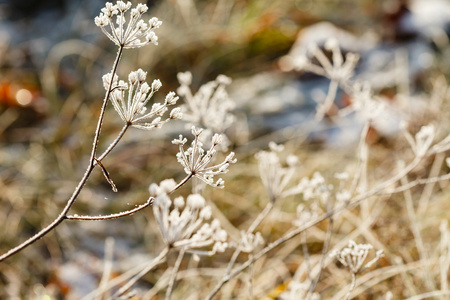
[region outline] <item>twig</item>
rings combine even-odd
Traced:
[[[132,279],[128,281],[126,285],[119,289],[119,291],[114,294],[112,298],[114,299],[122,295],[126,292],[141,278],[151,270],[158,265],[162,263],[165,259],[169,250],[167,246],[163,251],[161,251],[159,255],[148,264],[144,269],[134,276],[133,277]]]
[[[107,103],[110,95],[113,82],[113,80],[111,80],[103,102],[95,133],[92,150],[88,166],[82,178],[75,189],[71,197],[70,197],[62,211],[57,218],[46,227],[19,245],[11,249],[7,252],[0,256],[0,262],[13,255],[19,252],[28,246],[32,244],[44,236],[58,226],[58,225],[65,220],[68,212],[74,203],[87,181],[95,166],[95,156],[98,144],[99,137]],[[112,68],[112,79],[116,71],[123,51],[123,47],[119,47],[117,55]]]
[[[114,239],[110,237],[108,237],[105,242],[105,248],[104,267],[102,276],[99,285],[99,289],[101,289],[105,288],[108,282],[111,275],[112,263],[113,257],[114,243]],[[110,298],[108,294],[104,295],[104,299]],[[102,299],[102,296],[97,298]]]
[[[173,268],[171,276],[169,282],[168,288],[167,290],[165,299],[168,300],[170,300],[172,295],[173,289],[176,279],[177,274],[181,264],[183,258],[185,253],[185,249],[183,247],[180,251],[175,264]]]
[[[85,215],[81,216],[77,215],[70,215],[65,217],[66,219],[75,220],[90,220],[95,221],[108,220],[115,219],[127,216],[129,216],[139,211],[144,209],[152,204],[154,199],[153,197],[149,197],[149,198],[145,203],[138,206],[133,209],[113,214],[107,215],[101,215],[93,216]],[[194,175],[190,174],[187,176],[170,191],[169,194],[173,193],[175,191],[187,182]]]

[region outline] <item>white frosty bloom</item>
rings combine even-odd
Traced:
[[[286,191],[287,186],[295,173],[296,167],[298,163],[298,159],[294,155],[289,155],[287,161],[287,167],[283,167],[277,152],[281,152],[284,148],[284,145],[278,145],[274,142],[270,142],[269,147],[271,151],[260,151],[255,156],[258,161],[260,175],[262,182],[268,193],[272,202],[287,196]]]
[[[356,274],[361,271],[369,267],[374,264],[377,260],[383,256],[383,250],[378,250],[372,260],[365,264],[364,263],[369,253],[369,251],[373,249],[373,246],[369,244],[357,244],[352,240],[350,240],[348,246],[341,250],[335,250],[330,253],[330,257],[334,257],[337,259],[354,274]]]
[[[213,179],[215,175],[227,173],[228,171],[229,164],[235,163],[234,152],[232,152],[227,156],[223,162],[212,166],[208,166],[211,162],[217,151],[216,148],[220,145],[221,139],[219,135],[214,135],[212,139],[212,144],[209,150],[205,151],[202,147],[202,143],[199,141],[199,137],[202,133],[203,129],[196,129],[193,125],[192,129],[192,133],[194,136],[194,140],[191,145],[187,150],[184,150],[184,145],[188,140],[181,135],[180,134],[179,138],[172,141],[173,144],[178,145],[179,151],[177,154],[177,160],[184,168],[186,174],[194,176],[198,178],[209,185],[221,188],[224,188],[224,181],[219,178],[215,183]]]
[[[182,196],[175,198],[173,202],[165,192],[156,197],[153,203],[153,209],[155,217],[163,239],[166,245],[177,248],[182,248],[188,251],[197,254],[206,254],[210,255],[223,250],[227,247],[227,234],[221,227],[219,222],[216,218],[209,223],[207,222],[211,217],[211,209],[205,205],[205,200],[200,194],[193,194],[188,196],[185,202]],[[204,248],[212,245],[212,250],[207,252],[195,251],[194,249]]]
[[[126,123],[136,128],[145,129],[159,128],[171,119],[178,119],[182,117],[180,109],[176,109],[171,112],[169,118],[162,120],[161,118],[168,109],[168,106],[175,104],[178,98],[172,91],[166,97],[164,104],[154,103],[149,113],[147,110],[146,105],[161,85],[161,81],[157,80],[153,81],[151,87],[145,82],[147,73],[140,69],[130,73],[128,77],[128,84],[123,81],[119,81],[117,76],[114,77],[110,99],[112,104],[122,120]],[[111,74],[109,73],[103,76],[103,81],[105,89],[109,88],[109,84],[111,80]],[[169,97],[170,101],[167,100]]]
[[[213,132],[220,133],[224,133],[227,128],[234,122],[234,117],[230,112],[235,108],[235,104],[229,97],[225,88],[231,83],[231,79],[224,75],[219,75],[216,79],[205,84],[193,96],[190,86],[192,79],[192,74],[188,71],[177,75],[180,86],[177,91],[179,95],[185,98],[185,103],[182,107],[184,118],[191,125],[203,127]]]
[[[143,46],[150,43],[157,45],[158,38],[153,31],[161,26],[162,22],[155,18],[151,18],[147,25],[141,18],[142,16],[148,9],[145,4],[139,4],[130,11],[128,23],[125,14],[131,7],[131,2],[116,1],[116,6],[109,2],[106,3],[104,8],[101,9],[102,12],[94,19],[96,25],[100,27],[106,36],[117,45],[126,48],[134,48]],[[109,25],[109,29],[105,28]]]
[[[246,253],[250,253],[254,251],[257,247],[264,244],[264,240],[261,235],[260,232],[255,233],[255,234],[251,233],[247,233],[243,231],[241,231],[241,239],[240,241],[241,251]]]

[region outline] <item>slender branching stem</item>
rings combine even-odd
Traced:
[[[122,295],[126,292],[141,278],[155,267],[165,261],[167,255],[169,251],[169,250],[168,246],[161,251],[159,255],[154,259],[141,271],[137,274],[131,279],[121,288],[117,292],[117,293],[113,295],[113,299],[117,298]]]
[[[352,292],[355,287],[356,283],[356,275],[353,271],[352,273],[352,279],[351,284],[349,288],[349,292],[348,290],[346,297],[345,298],[346,300],[350,299],[351,292]]]
[[[154,199],[153,197],[149,197],[149,198],[145,203],[138,206],[130,210],[125,211],[113,214],[92,216],[86,215],[78,216],[80,215],[69,215],[65,217],[66,219],[73,220],[87,220],[96,221],[116,219],[119,218],[132,215],[137,212],[144,209],[152,204]],[[186,183],[193,176],[194,175],[190,174],[187,176],[170,191],[169,194],[173,193],[176,190]]]
[[[179,252],[176,262],[172,270],[172,273],[169,282],[168,288],[167,290],[165,299],[168,300],[170,300],[173,290],[176,279],[176,275],[177,275],[183,258],[185,253],[185,249],[183,247]]]
[[[98,161],[102,161],[112,150],[118,143],[122,138],[127,130],[130,126],[130,124],[126,123],[122,128],[120,132],[116,138],[110,145],[97,159]]]
[[[264,219],[268,214],[271,210],[275,201],[269,201],[263,210],[255,219],[250,226],[247,231],[247,234],[251,233],[255,232],[254,231]],[[242,250],[241,246],[242,245],[238,244],[228,264],[227,269],[225,274],[228,275],[231,271],[238,257]]]
[[[112,79],[104,98],[95,133],[91,154],[88,166],[83,176],[63,209],[56,219],[47,226],[31,237],[19,245],[11,249],[0,257],[0,262],[11,256],[19,252],[35,242],[50,232],[66,219],[67,214],[71,207],[72,207],[92,172],[96,164],[95,157],[104,116],[106,107],[111,91],[113,81]],[[116,72],[122,54],[123,48],[120,46],[112,68],[112,78]]]
[[[66,219],[71,220],[89,220],[93,221],[110,220],[132,215],[137,212],[149,206],[153,203],[154,198],[153,197],[149,197],[149,198],[145,203],[138,206],[133,209],[113,214],[107,215],[90,216],[86,215],[80,216],[76,215],[72,215],[66,216]]]

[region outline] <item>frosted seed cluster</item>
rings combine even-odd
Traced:
[[[369,253],[369,251],[373,249],[373,246],[369,244],[357,244],[352,240],[350,240],[348,246],[340,250],[335,250],[330,253],[330,257],[334,257],[338,260],[354,274],[361,272],[363,270],[368,268],[374,264],[379,258],[383,257],[383,250],[378,250],[372,260],[365,264],[364,263]]]
[[[164,103],[154,103],[148,112],[146,106],[154,94],[162,85],[158,79],[154,80],[150,86],[145,82],[147,74],[141,68],[128,74],[128,84],[122,80],[118,81],[118,77],[114,75],[114,80],[112,84],[112,90],[110,98],[113,105],[122,120],[126,123],[136,128],[148,130],[154,128],[159,128],[171,119],[180,119],[182,115],[180,108],[175,108],[170,112],[169,117],[163,120],[162,117],[167,111],[169,106],[176,104],[178,97],[174,92],[169,92],[166,97]],[[103,83],[106,90],[110,87],[111,72],[103,76]]]
[[[190,87],[192,80],[192,74],[188,71],[177,75],[180,86],[177,91],[178,95],[185,98],[185,104],[181,106],[185,121],[191,125],[200,126],[216,133],[223,133],[232,124],[235,119],[231,111],[235,108],[235,104],[229,97],[226,88],[231,82],[230,78],[224,75],[219,75],[216,79],[201,86],[197,93],[193,94]]]
[[[211,162],[217,151],[216,149],[223,141],[222,136],[216,133],[212,138],[212,146],[206,151],[202,148],[202,144],[199,140],[199,136],[201,135],[203,130],[192,127],[192,134],[194,135],[194,139],[190,147],[186,150],[184,150],[184,144],[187,143],[187,139],[180,135],[179,138],[172,141],[173,144],[178,145],[179,151],[177,154],[177,160],[184,168],[186,174],[194,176],[209,185],[221,188],[224,188],[224,182],[221,178],[214,182],[214,176],[220,174],[228,173],[228,168],[231,163],[235,163],[234,152],[232,152],[227,156],[223,162],[212,166],[208,166]]]
[[[214,219],[208,223],[212,215],[211,208],[205,205],[205,200],[200,194],[191,194],[185,199],[181,196],[176,198],[172,201],[166,192],[173,187],[173,181],[169,180],[158,185],[154,185],[149,189],[155,194],[159,194],[155,199],[153,205],[153,209],[156,220],[163,239],[166,245],[177,248],[182,248],[187,251],[197,254],[206,254],[211,255],[217,252],[223,252],[229,244],[226,243],[227,237],[226,232],[222,229],[218,220]],[[212,245],[212,250],[205,252],[194,250],[199,248],[203,248]]]
[[[150,43],[157,45],[158,43],[158,38],[154,31],[161,26],[162,22],[154,17],[149,20],[148,23],[141,19],[143,15],[149,8],[144,4],[139,4],[130,11],[128,23],[125,14],[131,7],[131,2],[116,1],[116,6],[109,2],[106,3],[104,8],[101,9],[102,12],[94,20],[96,25],[100,27],[106,36],[117,45],[124,48],[134,48],[141,47]],[[109,30],[107,28],[109,24]]]

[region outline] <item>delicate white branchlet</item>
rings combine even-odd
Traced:
[[[322,210],[316,202],[312,202],[309,206],[310,207],[304,206],[306,205],[302,203],[297,206],[297,212],[296,217],[292,222],[293,226],[301,227],[311,221],[318,218],[323,212]]]
[[[269,144],[270,151],[260,151],[255,156],[258,161],[259,170],[263,185],[264,185],[272,202],[292,194],[286,188],[295,173],[295,170],[298,163],[297,157],[291,155],[286,159],[287,167],[283,167],[277,152],[281,152],[285,147],[282,145],[278,145],[271,141]]]
[[[187,150],[184,150],[184,145],[188,140],[181,135],[180,134],[179,138],[172,141],[173,144],[178,145],[179,151],[177,154],[177,160],[184,168],[186,174],[194,176],[198,178],[209,185],[221,188],[224,188],[224,180],[218,179],[215,183],[213,179],[215,175],[227,173],[228,171],[229,164],[235,163],[234,152],[232,152],[227,156],[223,162],[212,166],[208,166],[217,152],[216,147],[218,147],[222,141],[222,137],[216,133],[212,138],[212,144],[209,150],[205,152],[205,151],[202,147],[202,143],[198,140],[203,130],[201,129],[196,129],[193,125],[192,129],[192,133],[194,136],[194,140],[191,145]]]
[[[350,92],[352,97],[352,108],[357,112],[364,118],[368,120],[373,120],[377,117],[383,112],[386,107],[385,103],[378,99],[374,99],[373,92],[370,86],[367,82],[362,83],[358,82],[354,82],[351,86]]]
[[[184,118],[190,125],[199,126],[216,133],[224,133],[227,128],[234,122],[234,116],[230,113],[235,107],[235,103],[229,97],[226,91],[226,86],[231,83],[231,79],[223,75],[219,75],[216,79],[205,84],[193,96],[190,86],[192,79],[192,74],[188,71],[177,75],[180,86],[177,91],[178,95],[185,98],[185,103],[182,107]]]
[[[116,6],[109,2],[106,3],[105,7],[101,9],[102,13],[95,17],[95,24],[100,27],[107,37],[117,45],[126,48],[134,48],[141,47],[150,43],[157,45],[158,43],[158,38],[155,33],[154,30],[160,27],[162,22],[153,16],[147,23],[140,18],[149,8],[144,4],[138,4],[135,8],[131,9],[129,16],[129,21],[126,20],[125,14],[131,7],[131,2],[116,1]],[[109,24],[109,30],[105,29]]]
[[[433,125],[422,126],[418,133],[415,135],[415,139],[406,129],[406,124],[402,123],[402,127],[405,137],[410,145],[412,149],[417,157],[423,157],[426,153],[430,147],[434,139],[435,135],[435,129]]]
[[[364,263],[369,253],[369,251],[373,249],[373,246],[369,244],[357,244],[352,240],[350,240],[348,246],[341,250],[335,250],[330,253],[330,257],[334,257],[340,261],[343,265],[349,269],[351,273],[356,274],[370,267],[384,255],[382,250],[377,251],[374,258],[365,264]]]
[[[289,284],[289,285],[286,291],[285,291],[280,295],[279,299],[284,300],[294,300],[303,299],[316,300],[320,300],[320,295],[317,293],[312,293],[309,291],[311,284],[312,283],[308,280],[304,281],[305,282],[300,282],[296,280],[292,280]]]
[[[325,204],[329,199],[331,195],[331,191],[333,190],[333,186],[326,183],[324,178],[319,172],[315,172],[310,180],[305,177],[301,179],[300,183],[296,186],[292,188],[292,190],[302,194],[305,201],[313,199],[319,199],[321,203]]]
[[[159,128],[171,119],[180,119],[182,115],[180,107],[173,109],[170,113],[169,118],[162,120],[161,118],[168,109],[168,106],[175,104],[178,99],[174,92],[169,92],[165,99],[164,103],[154,103],[149,113],[147,110],[146,105],[157,90],[161,87],[161,83],[158,79],[153,81],[151,87],[145,82],[147,73],[140,69],[130,73],[128,77],[129,84],[123,81],[119,81],[117,76],[114,77],[110,99],[112,104],[122,120],[126,123],[136,128],[145,129]],[[103,76],[103,83],[106,90],[108,88],[111,78],[111,72]]]
[[[332,53],[332,57],[331,62],[327,57],[321,49],[315,44],[310,45],[309,52],[315,57],[322,67],[325,72],[325,75],[320,72],[320,75],[324,75],[329,78],[338,82],[343,82],[349,79],[353,76],[355,68],[359,59],[358,55],[354,53],[349,53],[345,55],[345,62],[337,41],[334,39],[329,39],[325,44],[325,49]],[[306,63],[302,62],[304,63],[303,67],[309,71],[314,71],[317,69],[310,63]]]
[[[260,232],[254,233],[256,234],[250,233],[251,232],[247,233],[245,231],[241,231],[240,234],[241,234],[240,245],[240,249],[242,252],[249,253],[253,252],[257,247],[264,244],[264,240],[261,235]]]
[[[153,202],[153,209],[156,220],[163,239],[167,246],[178,248],[182,248],[187,251],[197,254],[206,254],[211,255],[217,252],[223,252],[228,245],[226,241],[227,239],[227,233],[221,228],[220,223],[217,219],[213,219],[210,223],[206,222],[212,217],[211,208],[205,205],[206,201],[200,194],[191,194],[185,199],[181,196],[176,198],[172,201],[165,191],[169,188],[162,184],[158,187],[153,187],[154,191],[160,192]],[[197,249],[207,247],[212,245],[211,251],[194,251]],[[165,185],[171,185],[171,181],[164,184]]]

